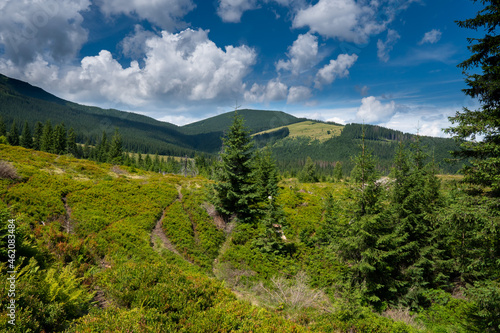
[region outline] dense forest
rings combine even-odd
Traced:
[[[457,23],[464,28],[486,28],[490,34],[470,41],[471,57],[458,66],[475,74],[467,76],[465,93],[482,103],[476,111],[465,108],[450,119],[453,125],[447,129],[455,141],[411,135],[378,127],[349,124],[323,141],[292,135],[295,125],[302,123],[291,118],[267,128],[254,118],[247,127],[245,112],[222,115],[232,119],[223,131],[217,153],[189,155],[182,149],[182,159],[128,149],[124,139],[130,134],[119,126],[80,143],[77,128],[56,118],[33,124],[7,116],[0,120],[0,301],[0,330],[7,332],[460,332],[500,332],[500,177],[499,38],[493,35],[500,21],[500,12],[495,1],[483,1],[485,8],[473,18]],[[446,149],[453,150],[452,157],[462,161],[460,175],[442,174]],[[210,121],[191,126],[192,135],[216,133],[204,132]],[[28,89],[31,98],[48,98],[42,90]],[[67,102],[54,98],[48,102],[63,105]]]

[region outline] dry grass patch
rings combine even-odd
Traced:
[[[396,322],[402,322],[419,330],[421,330],[425,329],[425,326],[421,323],[415,321],[415,316],[411,314],[409,309],[407,308],[402,307],[399,307],[395,308],[390,308],[385,311],[382,315],[387,318],[389,318],[395,321]]]
[[[20,177],[17,172],[16,168],[11,163],[4,161],[0,161],[0,178],[5,179],[10,179],[14,180],[15,179],[19,179]]]

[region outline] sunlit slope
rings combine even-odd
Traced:
[[[322,142],[326,141],[332,138],[340,135],[344,126],[327,123],[313,121],[309,120],[301,122],[268,130],[257,133],[254,135],[269,133],[288,127],[289,131],[288,137],[294,138],[297,137],[305,137]]]
[[[202,196],[190,194],[205,186],[207,179],[136,171],[126,167],[102,164],[0,144],[0,167],[4,171],[10,169],[12,177],[0,178],[0,216],[2,223],[8,218],[14,218],[17,230],[16,243],[17,268],[16,291],[17,320],[14,329],[7,323],[6,297],[0,300],[0,331],[31,332],[228,332],[232,331],[277,332],[303,332],[308,330],[276,314],[240,301],[221,282],[209,277],[212,263],[225,236],[213,223],[202,205]],[[160,221],[179,253],[172,253],[153,232]],[[7,281],[7,271],[1,267],[0,280]],[[187,234],[178,230],[186,224]]]

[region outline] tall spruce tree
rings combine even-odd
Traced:
[[[343,176],[342,163],[339,161],[338,160],[335,164],[334,170],[333,173],[333,177],[335,181],[339,182],[342,180]]]
[[[255,216],[257,210],[255,206],[258,198],[257,190],[254,178],[253,159],[253,143],[247,130],[244,125],[243,117],[236,113],[232,124],[227,134],[223,139],[223,149],[220,155],[220,161],[216,171],[216,182],[213,186],[214,193],[213,202],[217,210],[228,217],[235,213],[241,222],[251,222]]]
[[[76,141],[76,134],[73,128],[71,127],[68,132],[67,141],[67,151],[70,155],[71,154],[76,157],[80,157],[78,151]]]
[[[351,176],[356,184],[355,188],[358,206],[358,215],[362,216],[366,214],[371,214],[377,212],[380,188],[376,182],[379,175],[376,169],[376,162],[366,144],[365,139],[365,129],[363,125],[362,133],[361,152],[354,160],[355,165],[351,173]]]
[[[22,146],[29,149],[33,147],[33,138],[31,132],[30,127],[27,121],[25,121],[21,137],[21,146]]]
[[[19,146],[20,143],[19,138],[19,131],[15,119],[12,124],[11,128],[8,134],[7,139],[8,143],[13,146]]]
[[[0,136],[5,136],[7,135],[6,126],[3,118],[0,115]]]
[[[42,143],[43,129],[43,124],[39,121],[37,121],[34,128],[33,141],[33,149],[37,150],[41,150]]]
[[[308,156],[305,162],[304,167],[300,173],[298,179],[299,177],[299,181],[309,183],[317,182],[318,181],[318,177],[316,171],[316,166],[313,160]]]
[[[442,278],[435,269],[438,250],[435,240],[435,211],[440,203],[439,188],[440,184],[436,174],[436,169],[433,162],[425,164],[426,155],[420,145],[420,138],[418,135],[410,153],[401,144],[396,154],[394,168],[391,174],[395,180],[393,185],[391,199],[391,206],[394,229],[390,237],[396,244],[398,253],[394,264],[398,269],[402,282],[398,284],[398,295],[404,297],[406,302],[412,306],[418,306],[421,299],[421,294],[424,289],[432,287],[441,282]]]
[[[115,164],[122,164],[123,160],[123,156],[122,139],[118,129],[115,129],[115,131],[113,137],[112,137],[108,155],[108,159],[110,163]]]
[[[52,152],[59,155],[64,154],[66,153],[67,145],[67,134],[64,123],[59,123],[61,124],[56,125],[53,131],[53,143]]]
[[[465,108],[454,116],[449,118],[454,126],[446,129],[460,144],[460,150],[456,151],[455,155],[460,157],[471,158],[471,165],[464,168],[465,180],[472,183],[491,187],[493,193],[500,196],[500,56],[500,37],[497,30],[500,25],[500,8],[498,1],[488,0],[481,0],[485,7],[473,18],[456,22],[461,27],[475,30],[484,29],[486,35],[482,38],[468,38],[469,44],[468,49],[472,52],[472,56],[458,65],[467,76],[465,81],[469,87],[463,90],[465,94],[480,101],[481,105],[479,109],[473,110]],[[466,74],[468,69],[474,74]],[[478,68],[482,69],[480,73],[476,72]]]
[[[52,125],[50,121],[51,120],[47,120],[43,128],[40,147],[41,150],[47,152],[52,152],[53,146],[53,132]]]
[[[101,139],[97,145],[95,150],[96,152],[96,160],[100,162],[107,162],[108,157],[109,145],[107,137],[107,134],[104,130],[101,137]]]
[[[277,255],[282,253],[286,249],[283,237],[283,227],[286,223],[284,211],[277,201],[279,194],[279,175],[273,158],[269,149],[265,148],[263,152],[258,152],[255,157],[256,170],[255,172],[259,197],[257,199],[261,202],[260,206],[262,210],[260,223],[261,231],[254,243],[262,252],[269,253]]]

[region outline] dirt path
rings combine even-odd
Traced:
[[[174,246],[165,234],[162,228],[163,220],[165,216],[166,212],[166,208],[163,212],[162,216],[157,222],[155,227],[152,232],[150,241],[153,246],[153,248],[158,250],[163,247],[168,249],[170,251],[181,257],[183,256],[178,252]]]
[[[62,198],[65,210],[64,225],[65,228],[67,233],[73,233],[74,229],[74,224],[72,220],[71,219],[71,215],[72,211],[70,206],[69,206],[67,202],[67,198],[66,196]]]
[[[177,255],[184,260],[192,264],[194,263],[180,254],[172,243],[166,235],[162,227],[163,223],[168,207],[163,210],[161,218],[157,222],[151,234],[150,239],[150,243],[154,249],[158,252],[160,252],[162,248],[165,248],[171,252]],[[182,187],[179,185],[176,187],[178,191],[178,197],[176,202],[182,201]]]

